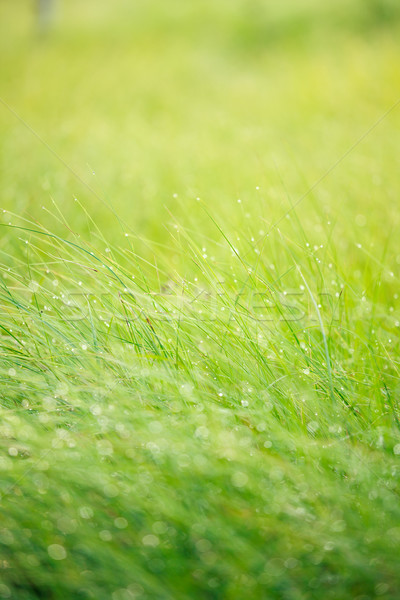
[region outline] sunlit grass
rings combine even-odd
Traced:
[[[35,38],[27,12],[4,32],[1,43],[10,61],[2,68],[3,100],[0,117],[2,131],[0,240],[1,454],[0,598],[207,599],[397,599],[399,543],[399,276],[397,140],[399,90],[396,7],[389,2],[325,9],[308,2],[301,10],[290,3],[257,19],[241,2],[155,8],[155,4],[128,6],[122,2],[112,16],[104,4],[91,22],[74,2],[49,37]],[[8,19],[14,8],[0,7]]]

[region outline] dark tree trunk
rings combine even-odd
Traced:
[[[44,32],[48,30],[52,21],[54,9],[54,4],[53,0],[37,0],[36,5],[37,3],[37,20],[38,28],[40,32]]]

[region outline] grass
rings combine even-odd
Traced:
[[[2,65],[0,119],[2,212],[0,216],[0,469],[0,598],[35,599],[94,598],[98,600],[307,599],[392,600],[398,597],[400,534],[399,332],[398,147],[399,108],[399,10],[394,2],[338,2],[329,7],[313,1],[269,7],[260,2],[144,3],[78,3],[64,3],[62,17],[47,36],[36,36],[29,4],[0,3]]]

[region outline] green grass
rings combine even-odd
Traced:
[[[148,1],[103,3],[70,1],[47,36],[36,35],[30,3],[0,3],[1,52],[0,157],[1,204],[0,223],[0,597],[20,600],[93,598],[97,600],[280,599],[396,600],[400,586],[399,277],[400,260],[398,150],[400,117],[399,48],[400,13],[395,1],[272,3],[219,0],[189,3]]]

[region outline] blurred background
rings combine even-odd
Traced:
[[[165,0],[95,0],[0,0],[1,99],[9,105],[0,105],[0,167],[2,207],[38,220],[54,230],[65,230],[64,217],[73,231],[91,237],[92,227],[74,198],[81,202],[114,243],[122,234],[113,210],[131,230],[141,236],[162,242],[169,240],[165,225],[176,217],[192,232],[211,230],[208,218],[195,199],[199,197],[221,222],[254,235],[279,218],[400,97],[399,58],[400,3],[396,0],[337,0],[331,3],[314,0],[272,2],[261,0]],[[339,250],[347,251],[350,241],[362,240],[364,232],[395,226],[399,221],[396,205],[400,189],[392,174],[399,168],[398,141],[399,110],[394,110],[299,206],[303,228],[317,240],[329,220],[335,220]]]

